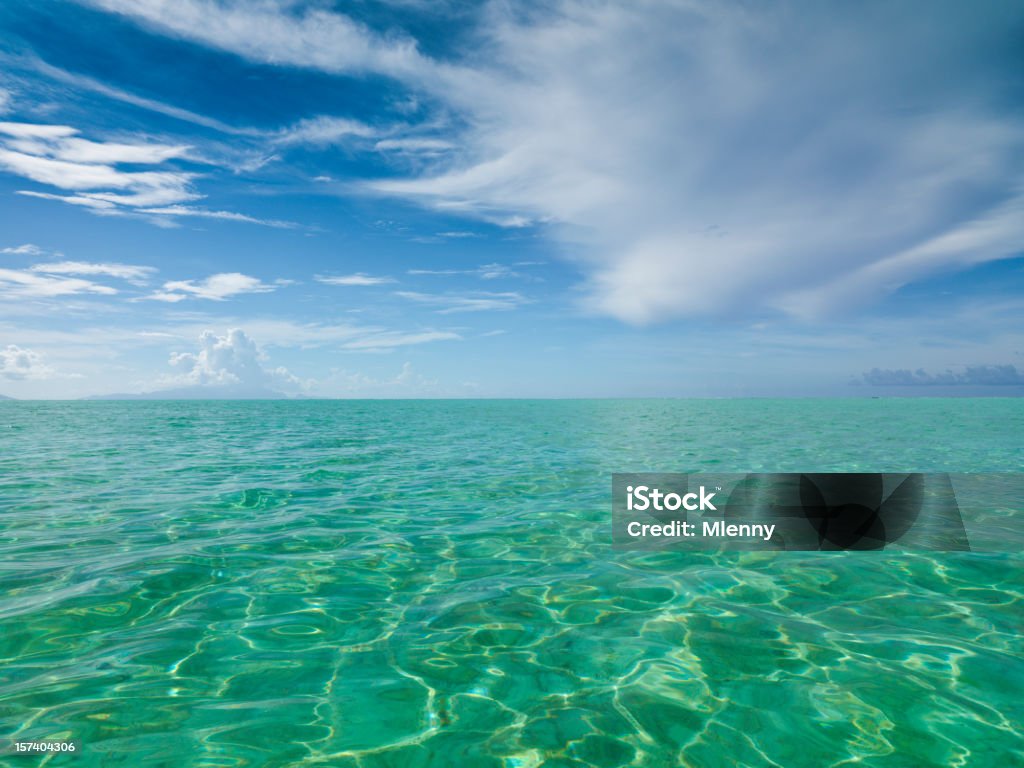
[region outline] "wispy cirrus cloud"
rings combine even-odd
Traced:
[[[57,275],[103,275],[125,280],[137,284],[144,284],[149,277],[158,270],[154,267],[113,263],[97,263],[77,261],[62,261],[32,264],[29,271]]]
[[[284,320],[256,319],[249,318],[238,322],[252,335],[268,346],[300,348],[324,348],[339,349],[351,352],[386,352],[402,347],[415,346],[436,342],[461,340],[462,336],[456,331],[431,327],[407,329],[349,323],[298,323]]]
[[[138,213],[164,217],[185,217],[202,218],[231,221],[256,224],[281,229],[290,229],[298,227],[297,223],[289,221],[273,219],[264,219],[236,212],[212,210],[190,206],[177,205],[152,208],[140,208]]]
[[[870,13],[836,15],[810,6],[785,12],[710,3],[647,3],[641,7],[562,2],[549,13],[493,15],[485,37],[500,65],[474,73],[493,87],[480,90],[468,76],[462,88],[448,88],[450,105],[470,118],[451,163],[415,177],[370,182],[370,189],[415,200],[444,212],[462,212],[496,220],[516,214],[546,224],[550,232],[573,247],[587,273],[587,307],[640,325],[673,316],[773,309],[811,318],[873,299],[915,279],[973,260],[1004,258],[1018,252],[1024,239],[1024,217],[1002,214],[1018,193],[1024,132],[1017,113],[998,106],[1007,96],[994,81],[973,77],[974,89],[937,88],[911,61],[939,60],[959,79],[973,62],[945,53],[969,37],[977,44],[1005,38],[1004,21],[970,19],[924,30],[912,11],[874,5]],[[852,276],[858,284],[856,297],[840,295]],[[906,93],[915,93],[915,106],[907,107]]]
[[[218,317],[203,314],[173,323],[165,319],[139,328],[113,325],[93,325],[67,329],[33,328],[23,324],[19,327],[0,320],[0,334],[9,337],[17,333],[24,343],[43,348],[75,349],[93,357],[100,350],[116,347],[161,345],[171,341],[189,343],[200,336],[216,323],[229,327],[241,327],[250,338],[258,339],[262,346],[298,349],[324,348],[373,351],[447,340],[458,340],[463,337],[456,331],[429,327],[408,329],[350,323],[324,322],[304,323],[278,318],[240,317]]]
[[[128,171],[117,168],[120,164],[154,165],[185,156],[191,147],[156,143],[96,142],[80,138],[76,129],[69,126],[3,122],[0,126],[0,168],[42,184],[74,192],[67,201],[97,209],[108,210],[123,206],[133,207],[159,205],[192,200],[200,197],[189,188],[194,174],[178,171]],[[62,200],[66,196],[27,191],[36,196]]]
[[[59,68],[34,56],[22,60],[32,69],[59,82],[69,85],[78,91],[90,91],[106,97],[179,120],[233,135],[250,136],[260,135],[260,131],[246,127],[236,127],[210,117],[155,100],[140,96],[87,76]]]
[[[36,256],[45,254],[47,252],[39,246],[29,243],[16,246],[7,247],[0,249],[0,253],[16,255],[23,255]]]
[[[187,217],[213,219],[256,224],[279,228],[294,228],[296,223],[273,219],[263,219],[232,211],[211,210],[186,204],[202,198],[193,188],[196,173],[179,170],[125,170],[121,166],[162,165],[171,160],[193,160],[190,145],[153,142],[101,142],[81,138],[77,129],[64,125],[0,122],[0,168],[38,183],[64,190],[60,193],[31,190],[18,190],[21,195],[84,207],[97,214],[112,216],[140,216],[163,226],[173,226],[176,219]]]
[[[520,273],[516,272],[506,265],[495,263],[491,263],[472,269],[408,269],[408,275],[433,275],[440,276],[463,275],[475,276],[485,280],[489,280],[505,278],[520,277]]]
[[[341,349],[357,351],[387,351],[395,348],[447,340],[458,340],[462,337],[455,332],[430,330],[414,332],[392,331],[372,331],[341,344]]]
[[[382,34],[340,12],[287,2],[82,0],[153,30],[267,64],[301,67],[339,75],[387,75],[453,118],[442,141],[451,144],[403,178],[390,177],[361,184],[364,192],[402,198],[446,214],[475,217],[507,226],[537,225],[569,248],[585,274],[585,306],[638,325],[681,316],[779,312],[811,320],[883,295],[930,274],[1018,254],[1024,233],[1018,213],[1024,137],[1016,96],[1022,80],[1016,70],[994,78],[985,51],[1012,49],[1022,19],[1020,6],[1004,3],[982,15],[951,4],[934,23],[920,24],[926,6],[870,2],[853,10],[799,2],[783,7],[662,0],[615,5],[569,0],[525,9],[498,3],[483,5],[476,34],[465,37],[462,59],[445,61],[426,55],[410,37]],[[350,124],[326,122],[322,140],[310,124],[308,139],[328,144],[354,136]],[[90,198],[76,194],[66,201],[87,206]],[[379,142],[415,140],[365,134]]]
[[[191,298],[220,301],[242,294],[265,293],[275,290],[276,286],[263,283],[260,279],[240,273],[218,273],[201,280],[182,280],[165,282],[162,289],[143,298],[164,302],[175,303]]]
[[[376,276],[363,273],[356,273],[354,274],[337,276],[325,275],[316,275],[315,279],[319,282],[324,284],[342,286],[373,286],[387,284],[396,282],[394,278],[386,276]]]
[[[38,183],[64,190],[72,194],[19,189],[18,194],[80,206],[100,215],[132,215],[140,207],[185,202],[201,197],[190,188],[194,174],[180,171],[127,171],[116,167],[121,164],[159,164],[169,159],[183,156],[190,148],[177,145],[108,143],[88,141],[77,136],[78,131],[68,126],[15,123],[0,123],[0,168]]]
[[[118,292],[115,288],[79,278],[45,274],[29,270],[16,270],[0,268],[0,295],[15,298],[50,298],[80,294],[114,295]]]
[[[405,154],[434,155],[453,149],[454,145],[451,141],[439,138],[417,137],[406,137],[385,139],[378,141],[374,144],[374,149],[380,152],[392,152]]]
[[[128,17],[166,34],[198,42],[266,63],[308,67],[335,73],[381,73],[399,77],[420,77],[424,72],[436,68],[435,62],[421,54],[415,41],[407,37],[383,36],[347,16],[318,7],[300,9],[291,4],[226,2],[217,4],[208,0],[178,0],[173,6],[159,0],[85,0],[89,5]]]
[[[464,294],[432,294],[419,292],[399,291],[394,295],[417,303],[438,308],[436,311],[440,314],[452,314],[456,313],[501,310],[510,310],[531,302],[527,298],[516,292],[475,292]]]
[[[449,239],[456,239],[477,238],[481,236],[479,233],[471,231],[457,230],[453,231],[436,232],[437,237]]]
[[[313,118],[304,119],[269,136],[274,143],[285,145],[304,144],[318,146],[325,146],[341,142],[351,137],[360,138],[369,138],[377,135],[378,131],[369,125],[353,119],[329,116],[318,116]]]
[[[156,143],[136,143],[98,142],[80,138],[78,130],[69,126],[10,122],[0,122],[0,133],[7,137],[4,141],[6,148],[38,158],[50,158],[71,163],[91,165],[100,165],[126,163],[147,165],[162,163],[167,160],[187,156],[192,147],[185,145],[172,145]],[[98,169],[98,173],[105,173],[106,169]]]

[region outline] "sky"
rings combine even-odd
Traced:
[[[167,391],[178,396],[431,397],[642,397],[1024,395],[1024,6],[1018,2],[723,3],[694,0],[519,2],[268,0],[36,0],[0,4],[0,396],[55,399]]]

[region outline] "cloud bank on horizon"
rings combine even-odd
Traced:
[[[1009,365],[1020,352],[1020,265],[1024,231],[1024,62],[1019,46],[1024,10],[1015,3],[748,4],[651,0],[628,5],[567,0],[553,4],[483,2],[472,7],[219,0],[48,0],[31,9],[5,9],[0,20],[11,45],[0,87],[0,167],[8,189],[40,216],[99,215],[93,223],[68,225],[113,241],[120,226],[142,247],[183,228],[188,257],[73,252],[75,236],[48,243],[69,255],[15,253],[19,242],[0,244],[17,264],[0,263],[0,295],[9,299],[75,297],[80,314],[104,301],[156,307],[202,307],[206,315],[165,316],[147,339],[199,322],[224,333],[238,318],[236,310],[212,308],[243,300],[253,322],[276,317],[309,327],[316,303],[345,292],[345,312],[373,316],[365,336],[336,340],[336,351],[393,349],[386,339],[458,341],[514,336],[475,319],[498,317],[535,339],[543,327],[552,348],[586,348],[608,358],[594,370],[614,389],[631,385],[616,372],[637,347],[673,339],[726,352],[720,372],[754,383],[764,374],[750,349],[783,350],[774,387],[817,367],[816,336],[846,371],[873,386],[935,386],[926,376],[896,376],[917,368],[972,370]],[[433,362],[462,380],[450,393],[478,392],[480,361],[508,355],[510,368],[523,367],[530,344],[479,351],[465,366],[445,352]],[[226,236],[234,249],[255,254],[273,242],[277,256],[225,254]],[[122,43],[118,56],[100,57],[96,40]],[[938,329],[928,313],[944,302],[948,322]],[[987,384],[966,372],[948,385]],[[665,374],[656,393],[669,395],[673,374]],[[392,372],[377,368],[375,381],[392,381]],[[324,382],[337,366],[319,364]],[[41,18],[55,34],[36,34]]]

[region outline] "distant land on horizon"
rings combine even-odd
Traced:
[[[118,393],[88,396],[80,399],[92,401],[121,400],[250,400],[257,399],[264,400],[309,399],[303,396],[290,396],[275,390],[261,388],[229,386],[200,386],[199,385],[140,393]]]
[[[139,393],[121,393],[101,394],[68,399],[69,402],[124,401],[217,400],[221,401],[240,400],[306,401],[327,400],[544,400],[791,400],[845,400],[990,399],[997,398],[1018,399],[1022,397],[1022,392],[977,392],[967,393],[944,391],[925,394],[915,393],[890,393],[878,395],[814,396],[714,396],[694,397],[690,396],[646,397],[615,396],[597,397],[479,397],[370,397],[355,395],[345,397],[329,396],[313,396],[302,394],[287,394],[274,390],[244,389],[229,387],[210,387],[195,386]],[[0,401],[21,402],[50,401],[54,398],[16,398],[0,394]]]

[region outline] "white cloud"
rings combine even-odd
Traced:
[[[395,330],[386,327],[345,323],[300,323],[288,320],[251,317],[217,318],[217,321],[234,326],[244,326],[247,334],[270,347],[309,349],[314,348],[384,349],[447,340],[458,340],[462,337],[456,332],[430,328],[411,330]],[[212,318],[205,315],[196,320],[168,325],[150,326],[142,330],[132,326],[84,326],[71,329],[31,328],[22,323],[15,325],[0,320],[0,336],[19,336],[24,342],[37,346],[58,346],[66,350],[77,350],[92,357],[99,351],[145,343],[161,339],[192,339],[209,329]]]
[[[348,350],[369,351],[382,351],[405,346],[417,345],[437,341],[462,339],[457,333],[445,331],[404,332],[394,331],[381,331],[377,332],[370,332],[355,339],[343,343],[341,347]]]
[[[259,130],[233,127],[217,120],[171,105],[136,95],[83,75],[66,71],[33,57],[24,62],[44,75],[72,86],[79,91],[88,90],[112,99],[126,103],[183,121],[199,125],[233,135],[260,135]]]
[[[207,218],[257,224],[277,228],[290,229],[298,226],[295,222],[271,219],[262,219],[231,211],[218,211],[186,206],[168,206],[153,208],[139,208],[138,213],[156,216]]]
[[[190,148],[184,145],[141,143],[96,142],[80,138],[76,129],[70,126],[1,122],[0,130],[0,168],[39,183],[76,192],[71,196],[29,192],[38,197],[47,197],[100,209],[118,206],[146,206],[163,205],[195,199],[200,196],[191,191],[190,184],[193,174],[177,171],[120,171],[116,166],[124,163],[153,165],[185,156]]]
[[[56,262],[35,264],[30,267],[30,271],[55,274],[105,275],[136,283],[143,283],[156,269],[152,267],[114,263],[95,263],[75,261]]]
[[[54,370],[45,364],[40,354],[32,350],[13,345],[8,345],[4,348],[0,348],[0,377],[15,380],[51,378]]]
[[[614,4],[569,0],[525,7],[503,3],[485,4],[475,40],[466,38],[464,65],[428,58],[410,39],[385,36],[323,6],[304,10],[290,2],[89,0],[153,29],[263,62],[347,74],[373,73],[396,77],[453,118],[452,148],[412,176],[366,183],[367,192],[403,197],[452,215],[474,216],[506,226],[540,223],[567,245],[586,274],[586,303],[590,309],[636,323],[692,314],[726,314],[773,309],[814,317],[849,301],[839,287],[854,281],[858,302],[945,268],[1017,254],[1024,239],[1024,218],[1001,213],[1017,197],[1024,170],[1024,126],[1013,108],[1017,79],[993,76],[977,51],[1009,50],[1021,21],[1019,4],[1003,4],[982,15],[965,6],[946,5],[929,24],[920,23],[925,5],[871,3],[848,7],[659,0]]]
[[[113,202],[97,199],[91,196],[71,195],[63,195],[26,190],[18,190],[15,194],[41,199],[57,201],[88,208],[96,213],[104,215],[116,215],[121,213]]]
[[[181,204],[202,198],[191,186],[196,174],[178,170],[123,171],[118,165],[160,165],[175,159],[189,159],[190,145],[151,143],[98,142],[80,138],[77,129],[69,126],[0,122],[0,168],[36,182],[72,192],[65,194],[19,189],[18,194],[85,207],[95,214],[140,216],[162,226],[173,226],[172,219],[180,217],[194,217],[242,222],[282,228],[295,227],[293,222],[261,219],[236,212],[209,210]]]
[[[452,142],[446,140],[433,138],[412,138],[386,139],[374,143],[374,149],[381,152],[417,153],[434,154],[447,151],[453,148]]]
[[[1010,214],[1021,178],[1024,129],[1017,116],[994,106],[1007,96],[992,79],[965,81],[963,50],[1001,38],[1002,20],[973,18],[963,9],[961,22],[922,27],[914,10],[882,7],[851,15],[816,9],[659,2],[619,5],[562,2],[549,12],[502,16],[494,4],[484,43],[492,49],[489,68],[437,79],[437,95],[465,117],[468,127],[450,164],[423,176],[370,183],[374,191],[410,198],[444,212],[472,215],[503,223],[542,222],[577,253],[587,272],[588,307],[637,324],[687,314],[727,314],[772,306],[813,317],[834,309],[853,276],[860,302],[953,264],[1011,256],[1024,244],[1024,217]],[[922,60],[948,62],[943,74],[918,68]]]
[[[394,295],[425,305],[440,307],[437,311],[441,314],[495,310],[509,310],[530,302],[530,300],[515,292],[475,292],[463,295],[451,294],[430,294],[417,292],[399,291]]]
[[[293,125],[281,130],[273,139],[278,143],[286,145],[295,144],[308,144],[318,146],[324,146],[337,143],[349,137],[366,138],[374,136],[377,130],[359,121],[344,118],[325,116],[302,120]]]
[[[329,378],[318,384],[318,388],[335,396],[388,397],[438,395],[438,380],[429,379],[418,373],[410,362],[405,362],[398,374],[390,378],[378,378],[361,373],[341,370],[333,371]]]
[[[248,335],[240,329],[231,329],[223,337],[210,330],[203,331],[199,338],[199,350],[194,353],[176,353],[171,355],[169,363],[182,373],[175,381],[195,385],[228,385],[254,388],[293,386],[299,382],[283,366],[271,369],[264,365],[266,357]]]
[[[0,87],[0,114],[6,113],[10,108],[13,98],[10,90]]]
[[[0,149],[0,165],[9,171],[41,183],[69,190],[91,190],[105,188],[127,190],[126,194],[107,192],[92,192],[82,196],[100,201],[138,205],[147,205],[196,198],[194,194],[187,192],[189,174],[158,172],[127,172],[119,171],[108,165],[98,165],[70,162]]]
[[[431,328],[411,330],[396,330],[380,326],[328,323],[298,323],[290,321],[248,318],[238,320],[238,324],[244,324],[250,333],[270,346],[307,348],[332,347],[354,351],[383,351],[401,347],[448,340],[458,340],[462,337],[456,332]]]
[[[78,131],[72,127],[59,125],[31,124],[12,122],[0,122],[0,133],[19,140],[40,140],[53,141],[74,136]]]
[[[374,276],[363,273],[358,273],[354,274],[341,276],[326,276],[318,275],[314,278],[319,282],[330,285],[349,286],[372,286],[396,282],[393,278],[385,276]]]
[[[220,301],[236,295],[250,293],[263,293],[275,290],[275,286],[263,283],[260,279],[239,273],[219,273],[199,281],[191,280],[169,281],[164,283],[163,289],[144,298],[173,303],[190,298],[197,298]]]
[[[39,158],[44,158],[76,164],[95,165],[113,165],[124,163],[147,165],[158,164],[170,159],[185,157],[191,147],[184,145],[168,145],[155,143],[133,144],[110,142],[96,142],[77,137],[77,130],[68,126],[0,122],[0,133],[8,137],[4,141],[6,147],[15,152]]]
[[[473,269],[447,269],[443,270],[415,269],[408,270],[408,274],[413,275],[466,275],[475,276],[487,280],[517,277],[522,276],[504,264],[492,263]]]
[[[852,269],[835,279],[812,289],[785,293],[777,301],[778,305],[795,315],[814,316],[825,314],[830,307],[840,307],[868,300],[875,291],[894,291],[922,274],[935,269],[965,267],[1002,258],[1019,252],[1024,245],[1024,234],[1021,223],[1024,219],[1024,192],[970,221],[956,224],[930,238]]]
[[[50,298],[59,296],[79,294],[95,294],[112,295],[118,292],[114,288],[78,278],[52,276],[24,270],[0,269],[0,295],[12,297],[29,298]]]
[[[42,255],[46,252],[41,248],[33,244],[23,244],[23,245],[12,247],[5,247],[0,252],[5,254],[26,255],[35,256]]]
[[[447,231],[445,232],[440,232],[436,233],[437,237],[452,239],[460,239],[480,237],[480,234],[472,231]]]
[[[354,73],[375,72],[404,77],[419,77],[423,71],[434,68],[434,62],[420,54],[414,41],[392,35],[383,37],[348,17],[319,8],[296,11],[293,4],[225,2],[220,3],[209,0],[179,0],[172,4],[157,0],[85,0],[94,6],[127,16],[166,33],[232,52],[263,63],[308,67],[336,73]]]

